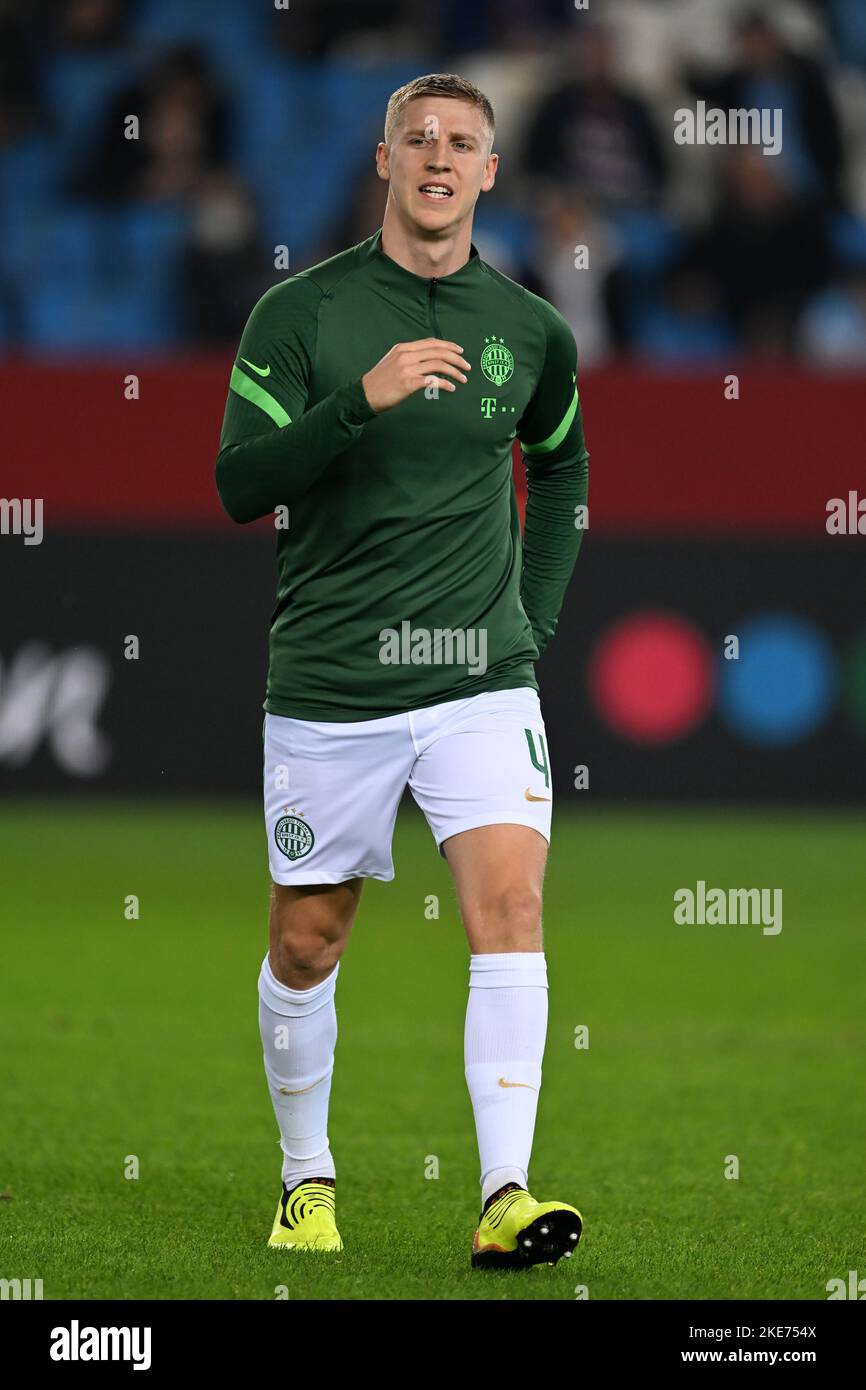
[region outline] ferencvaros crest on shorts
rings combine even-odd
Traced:
[[[315,841],[311,827],[299,816],[286,814],[277,821],[274,833],[275,842],[282,853],[293,862],[307,855],[312,849]]]

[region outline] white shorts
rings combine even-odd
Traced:
[[[552,786],[544,727],[537,692],[529,686],[445,702],[413,712],[357,722],[311,722],[267,713],[264,725],[264,804],[271,878],[278,884],[336,883],[360,876],[390,881],[395,876],[390,847],[399,804],[407,784],[427,820],[439,848],[452,835],[485,825],[504,823],[529,825],[550,841]]]

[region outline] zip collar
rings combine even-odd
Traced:
[[[400,265],[381,249],[381,228],[361,246],[366,249],[366,259],[377,281],[392,288],[396,285],[419,298],[427,298],[433,285],[447,289],[451,287],[460,288],[474,284],[479,276],[486,275],[486,269],[474,244],[470,244],[469,259],[462,267],[446,276],[440,277],[421,276]]]

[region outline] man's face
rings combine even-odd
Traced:
[[[480,110],[471,103],[450,98],[420,97],[409,103],[392,138],[390,150],[381,142],[377,149],[378,175],[389,182],[389,194],[402,223],[417,232],[433,238],[450,236],[471,215],[480,192],[489,190],[493,184],[499,156],[487,153],[489,134]]]

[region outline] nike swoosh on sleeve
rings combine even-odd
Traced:
[[[247,359],[241,358],[241,361],[261,377],[265,377],[269,376],[271,370],[270,363],[264,368],[257,366]]]
[[[265,413],[281,428],[291,423],[291,418],[277,400],[244,373],[235,365],[232,370],[230,381],[230,389]]]

